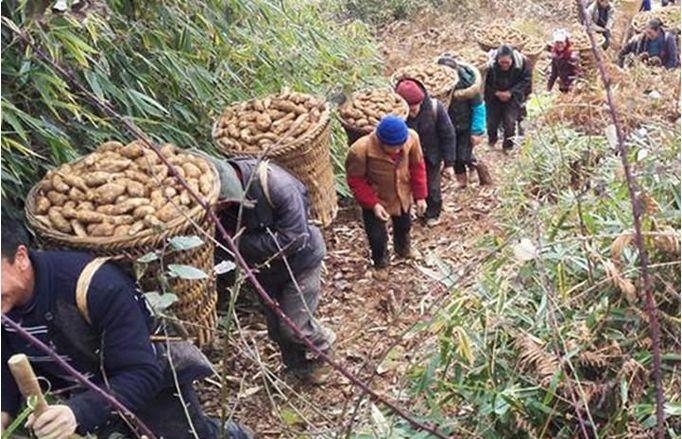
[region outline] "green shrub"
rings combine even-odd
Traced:
[[[512,242],[481,266],[476,286],[465,291],[453,290],[450,302],[439,314],[432,328],[438,333],[432,355],[412,371],[413,393],[428,417],[458,433],[480,438],[583,437],[575,405],[591,437],[628,438],[645,436],[655,424],[651,345],[643,296],[636,294],[640,287],[638,251],[632,242],[632,210],[619,159],[602,138],[581,136],[571,130],[555,129],[537,133],[523,147],[519,156],[506,171],[500,191],[501,206],[495,218]],[[680,437],[680,269],[679,265],[680,193],[679,131],[672,137],[666,127],[649,127],[648,135],[630,138],[632,169],[642,190],[639,198],[646,210],[643,222],[654,294],[662,327],[663,379],[666,401],[667,437]],[[487,238],[480,243],[487,251],[502,243]],[[580,163],[577,182],[574,163]]]

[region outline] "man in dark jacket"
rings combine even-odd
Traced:
[[[298,180],[278,165],[249,158],[228,160],[213,159],[221,178],[221,203],[225,206],[219,213],[222,224],[231,235],[237,237],[239,251],[250,266],[255,269],[257,279],[272,298],[277,300],[282,310],[296,325],[303,335],[322,352],[330,353],[335,337],[334,333],[317,322],[314,316],[320,298],[322,261],[326,251],[321,231],[309,222],[309,205],[306,187]],[[322,384],[330,371],[322,359],[309,349],[303,340],[270,309],[265,307],[269,337],[279,345],[284,364],[299,378],[313,384]]]
[[[151,318],[143,299],[136,288],[135,282],[114,264],[106,263],[95,272],[87,290],[86,303],[89,323],[77,305],[76,285],[84,267],[94,259],[87,254],[74,252],[29,252],[27,235],[19,223],[2,213],[2,313],[51,348],[74,368],[113,395],[149,427],[157,436],[172,439],[188,439],[194,437],[185,414],[185,408],[176,394],[180,391],[198,437],[216,439],[220,434],[218,424],[204,415],[192,387],[192,380],[207,376],[201,371],[176,371],[181,379],[179,390],[175,385],[161,346],[150,343]],[[40,416],[29,418],[28,425],[39,438],[65,439],[75,432],[81,435],[94,434],[102,439],[116,434],[136,437],[127,425],[100,395],[82,386],[44,352],[29,343],[10,327],[2,324],[2,425],[3,431],[20,410],[21,395],[6,362],[13,354],[22,353],[28,356],[37,374],[49,382],[50,391],[64,401],[49,406]],[[228,427],[229,437],[241,439],[250,437],[239,427],[233,424]]]
[[[464,188],[468,185],[467,168],[477,171],[480,185],[492,184],[492,180],[486,165],[482,162],[477,160],[473,153],[473,147],[479,143],[485,133],[486,115],[486,110],[481,91],[482,80],[480,72],[474,66],[459,62],[451,54],[443,54],[438,60],[438,64],[445,65],[457,71],[458,79],[454,87],[448,113],[455,128],[456,136],[456,157],[454,167],[455,174],[460,188]]]
[[[516,134],[516,123],[519,117],[522,106],[530,93],[532,81],[532,70],[528,59],[520,53],[507,45],[502,45],[496,51],[493,59],[486,72],[485,89],[484,95],[486,104],[487,116],[488,143],[492,147],[497,143],[499,127],[502,123],[504,133],[503,150],[508,153],[513,147],[512,139]]]
[[[661,65],[668,69],[673,69],[680,66],[679,55],[675,35],[665,30],[660,19],[654,17],[647,25],[643,33],[634,36],[624,48],[620,52],[618,58],[618,64],[622,67],[627,56],[631,54],[638,57],[650,65]]]
[[[416,131],[419,136],[426,166],[428,195],[426,199],[427,207],[425,215],[426,223],[430,227],[439,224],[442,207],[441,182],[441,172],[450,177],[454,176],[453,168],[455,160],[456,140],[454,127],[443,104],[429,96],[423,84],[417,80],[409,79],[403,79],[396,84],[396,92],[406,100],[409,106],[409,114],[407,120],[408,127]]]

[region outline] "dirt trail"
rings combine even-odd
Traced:
[[[506,156],[483,145],[476,148],[475,154],[490,166],[496,186],[479,188],[477,181],[465,190],[457,190],[452,182],[446,182],[443,189],[444,207],[441,224],[431,229],[416,223],[413,227],[413,243],[425,258],[419,262],[393,260],[386,279],[378,279],[369,264],[368,246],[357,207],[344,207],[333,225],[324,232],[329,253],[326,258],[323,293],[318,313],[320,320],[337,332],[336,360],[366,382],[378,371],[371,382],[371,388],[411,411],[411,404],[405,392],[407,370],[420,356],[431,334],[428,330],[404,332],[419,322],[429,322],[448,294],[446,288],[420,271],[435,256],[449,265],[458,280],[455,288],[464,289],[475,281],[477,260],[483,256],[483,251],[475,247],[475,243],[482,235],[498,233],[490,214],[498,203],[499,171],[513,160],[513,156]],[[238,310],[240,339],[234,341],[227,361],[230,370],[228,400],[223,402],[240,421],[256,432],[258,437],[335,437],[348,428],[361,390],[350,386],[340,374],[334,373],[329,383],[319,387],[304,386],[283,376],[281,361],[275,347],[267,338],[265,323],[255,306]],[[422,16],[414,23],[399,22],[385,29],[381,36],[388,73],[397,66],[420,60],[427,60],[453,47],[475,46],[469,34],[475,24],[460,26],[463,17],[441,16]],[[213,414],[218,412],[219,390],[216,385],[203,383],[202,398]],[[354,432],[367,418],[367,400],[363,401],[361,412],[350,429]],[[213,358],[219,370],[222,366],[222,355],[215,351]],[[498,1],[498,10],[509,10]]]

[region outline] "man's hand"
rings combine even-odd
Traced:
[[[484,135],[471,135],[471,143],[473,147],[474,147],[478,145],[483,142],[484,138]]]
[[[390,218],[390,216],[385,209],[381,204],[378,203],[374,206],[373,211],[374,213],[377,218],[382,221],[388,221]]]
[[[422,216],[425,214],[427,206],[425,199],[421,199],[416,201],[416,208],[417,214],[418,216]]]
[[[4,431],[8,428],[12,421],[12,418],[8,412],[7,412],[2,411],[0,415],[0,424],[1,422],[0,429],[0,433],[4,433]]]
[[[29,417],[25,427],[33,430],[38,439],[66,439],[76,431],[77,424],[75,416],[71,409],[65,405],[51,405],[41,414],[37,417],[32,413]]]
[[[499,92],[495,92],[495,96],[501,101],[504,102],[508,102],[511,98],[511,92],[507,91],[497,91]]]
[[[454,170],[452,166],[446,166],[448,167],[444,167],[442,171],[442,174],[445,178],[450,179],[454,178]]]

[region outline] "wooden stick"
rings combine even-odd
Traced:
[[[48,405],[43,394],[36,376],[26,354],[15,354],[7,361],[11,374],[12,374],[23,397],[27,400],[31,397],[35,398],[35,404],[33,408],[33,412],[37,417],[47,409]],[[81,435],[71,434],[68,439],[83,439]]]
[[[25,354],[14,354],[8,361],[9,368],[14,378],[21,393],[27,401],[31,397],[35,397],[36,401],[33,410],[36,416],[44,412],[48,406],[42,392],[36,376],[28,359]]]

